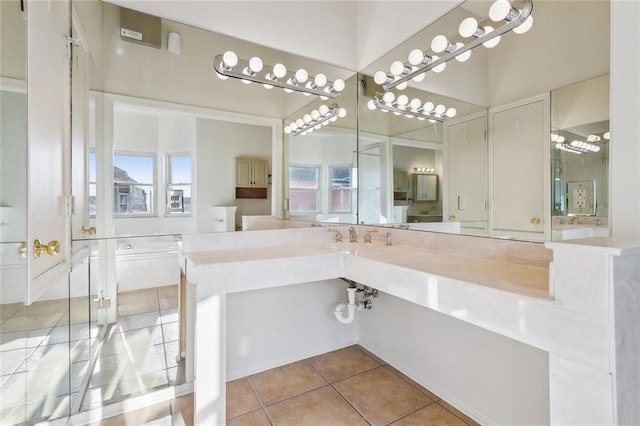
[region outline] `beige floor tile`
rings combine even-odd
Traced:
[[[381,364],[363,351],[357,346],[350,346],[345,348],[334,351],[310,358],[309,362],[331,383],[380,366]]]
[[[150,312],[119,317],[118,322],[118,328],[122,331],[128,331],[141,328],[150,327],[161,324],[159,310],[154,312]]]
[[[44,328],[46,329],[30,330],[23,330],[5,333],[0,333],[0,352],[19,349],[30,348],[34,348],[42,343],[51,330],[51,328]]]
[[[383,366],[333,384],[339,392],[371,423],[375,425],[387,424],[397,420],[432,403],[434,401],[402,379],[387,367]]]
[[[157,372],[162,372],[166,378],[165,368],[166,370],[163,345],[157,345],[129,352],[122,352],[111,355],[105,356],[99,358],[92,374],[91,387],[96,387],[106,385],[114,380],[119,381],[126,379],[142,376]]]
[[[0,408],[1,410],[12,408],[24,404],[24,400],[27,388],[27,377],[26,373],[18,373],[16,374],[10,375],[0,388]]]
[[[274,425],[330,425],[334,426],[343,425],[367,425],[367,423],[330,385],[325,387],[311,391],[266,407],[264,408]]]
[[[119,333],[113,333],[104,341],[101,353],[101,357],[129,351],[142,349],[163,343],[162,330],[160,326],[154,326],[152,327],[141,328]]]
[[[257,410],[253,411],[228,420],[226,421],[227,426],[270,426],[271,424],[268,419],[265,413],[261,408]]]
[[[390,366],[386,366],[390,369],[389,370],[393,372],[399,376],[404,380],[419,390],[427,395],[427,396],[435,401],[439,401],[440,397],[435,394],[419,384],[398,370]]]
[[[179,321],[179,316],[178,309],[179,308],[175,307],[173,308],[161,309],[161,314],[160,318],[162,323],[164,324],[168,323],[177,322]]]
[[[458,417],[438,404],[432,404],[392,424],[395,426],[416,426],[431,425],[454,426],[467,426],[467,424]]]
[[[178,307],[178,285],[173,285],[171,286],[158,287],[158,295],[160,307],[163,310]]]
[[[300,361],[250,376],[248,378],[254,389],[258,397],[263,404],[270,404],[284,399],[323,386],[327,383],[306,361]]]
[[[246,377],[226,383],[226,415],[227,419],[241,415],[260,408],[260,404],[253,392]]]
[[[6,408],[0,408],[0,419],[2,419],[3,424],[12,425],[17,425],[26,424],[26,407],[23,405],[19,405]]]
[[[47,328],[53,328],[65,314],[61,313],[53,313],[55,314],[35,315],[26,315],[22,316],[15,315],[3,322],[0,326],[0,333],[14,332],[17,331],[42,329]]]
[[[167,370],[167,374],[170,385],[177,385],[185,383],[185,363],[183,362],[176,367],[168,368]]]
[[[170,323],[163,323],[162,326],[163,337],[165,343],[179,340],[179,322],[172,322]]]
[[[13,303],[11,304],[1,304],[0,307],[0,322],[3,322],[15,314],[24,307],[24,304],[20,303]]]
[[[8,375],[12,374],[17,371],[26,359],[27,355],[27,348],[18,349],[7,351],[0,352],[0,376]]]
[[[120,316],[124,316],[148,312],[159,311],[158,293],[156,288],[152,288],[150,289],[145,289],[119,293],[118,296],[118,313]]]
[[[178,367],[179,363],[184,361],[179,357],[179,341],[174,341],[165,344],[164,347],[166,359],[166,366],[169,368]]]
[[[189,394],[177,398],[171,401],[171,409],[173,425],[176,426],[190,426],[194,425],[194,405],[193,394]]]
[[[121,377],[103,378],[104,385],[99,387],[92,387],[88,390],[83,403],[83,410],[94,407],[107,405],[116,402],[135,396],[143,395],[168,386],[166,375],[165,371],[160,371],[152,373],[126,378]],[[93,382],[90,386],[94,386]]]
[[[164,402],[152,406],[146,407],[117,416],[102,420],[96,423],[92,423],[91,426],[137,426],[152,422],[152,421],[164,418],[171,415],[170,402]]]
[[[460,418],[466,423],[473,426],[479,426],[480,424],[457,409],[448,403],[442,400],[438,402],[440,403],[439,404],[449,411],[456,415],[456,416]]]
[[[30,306],[26,306],[22,309],[16,313],[16,316],[35,316],[48,315],[63,314],[69,310],[69,301],[66,299],[57,299],[55,300],[51,300],[36,302],[32,303]]]

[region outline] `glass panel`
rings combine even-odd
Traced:
[[[116,154],[114,157],[114,213],[117,215],[140,214],[153,214],[154,174],[154,165],[155,161],[153,157]]]

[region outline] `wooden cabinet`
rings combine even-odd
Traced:
[[[266,160],[254,159],[236,159],[236,198],[267,198],[268,178],[268,163]]]
[[[548,196],[550,187],[550,150],[549,146],[550,134],[550,117],[549,94],[540,96],[490,110],[490,124],[491,134],[490,143],[491,197],[490,230],[494,236],[505,235],[546,239],[550,236],[550,197]]]

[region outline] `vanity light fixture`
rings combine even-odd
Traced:
[[[428,101],[423,103],[419,98],[413,98],[410,102],[408,97],[404,94],[396,97],[393,92],[387,92],[383,94],[377,93],[367,104],[368,109],[373,110],[378,109],[384,112],[392,112],[396,115],[403,115],[408,118],[416,118],[419,120],[428,120],[433,123],[446,121],[446,119],[455,117],[458,111],[452,107],[448,108],[441,104],[436,105]]]
[[[463,20],[459,27],[458,35],[449,39],[443,35],[438,35],[433,38],[429,50],[414,49],[409,54],[407,62],[396,61],[391,64],[389,72],[379,71],[374,74],[374,81],[388,91],[394,88],[403,90],[411,79],[418,82],[423,80],[426,72],[431,70],[436,73],[442,72],[445,68],[448,61],[454,58],[460,62],[465,62],[471,55],[471,50],[480,45],[490,48],[497,46],[500,41],[502,35],[512,30],[519,35],[525,33],[532,27],[533,19],[531,14],[533,7],[532,0],[515,0],[513,5],[509,0],[496,0],[489,9],[489,18],[480,23],[474,18],[470,17]],[[488,24],[495,23],[503,23],[496,28]],[[466,42],[470,37],[471,41]]]
[[[339,118],[344,118],[347,113],[346,109],[337,107],[339,106],[335,104],[329,107],[323,104],[319,108],[314,110],[293,122],[287,126],[284,127],[284,134],[305,135],[311,132],[329,124],[331,122],[335,122]]]
[[[604,139],[606,141],[610,141],[610,132],[606,131],[602,136],[591,134],[587,136],[585,141],[578,140],[574,140],[568,143],[566,141],[565,137],[551,132],[551,141],[555,144],[555,148],[576,154],[589,153],[594,153],[599,152],[601,148],[596,144]]]
[[[414,167],[413,169],[414,173],[426,173],[424,174],[434,173],[436,169],[432,168],[420,167]]]
[[[219,78],[225,80],[229,77],[237,78],[246,84],[253,82],[262,84],[267,89],[271,89],[275,86],[282,88],[289,93],[300,92],[307,96],[314,95],[320,96],[324,100],[338,97],[345,87],[345,83],[341,78],[330,82],[325,75],[320,73],[313,77],[303,68],[298,69],[294,72],[287,70],[285,65],[278,63],[272,67],[264,65],[262,60],[258,57],[253,57],[248,60],[239,59],[235,52],[227,50],[224,54],[218,55],[213,59],[213,66]],[[264,69],[268,70],[265,74]]]

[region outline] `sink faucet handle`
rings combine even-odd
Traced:
[[[329,228],[328,231],[331,232],[335,232],[335,242],[343,242],[343,238],[342,234],[340,230],[336,228]]]
[[[378,229],[372,229],[366,231],[364,237],[363,236],[363,241],[366,243],[372,243],[372,237],[371,233],[378,232]]]
[[[386,235],[386,241],[385,245],[388,246],[392,246],[392,234],[391,232],[387,232]]]
[[[348,228],[349,234],[349,239],[351,243],[353,243],[357,242],[357,234],[355,228],[352,226]]]

